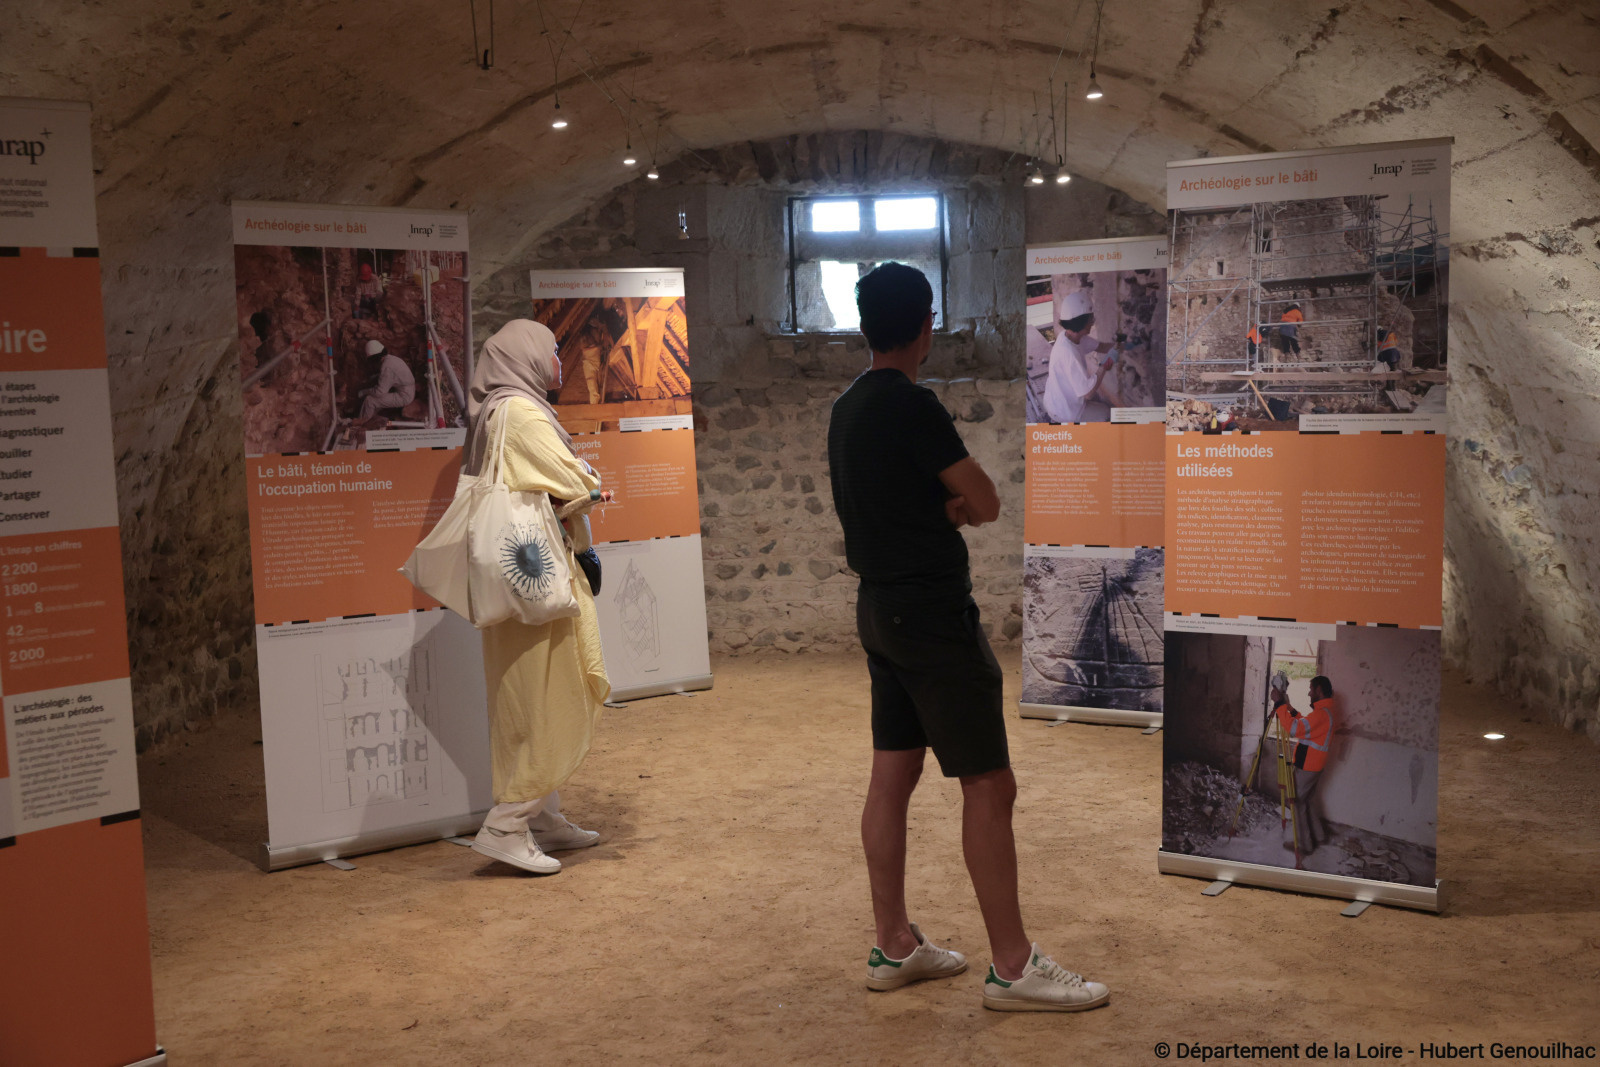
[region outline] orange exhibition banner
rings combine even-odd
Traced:
[[[1450,142],[1433,140],[1182,161],[1168,164],[1170,259],[1163,316],[1167,331],[1165,473],[1164,766],[1160,870],[1436,910],[1443,552],[1449,346]]]
[[[0,99],[0,136],[28,151],[0,153],[0,432],[0,793],[0,941],[6,947],[0,970],[0,1063],[82,1067],[165,1062],[155,1031],[122,571],[87,105]]]
[[[1082,241],[1026,249],[1026,386],[1023,667],[1021,714],[1032,717],[1151,726],[1161,723],[1162,692],[1161,615],[1163,560],[1166,239],[1151,237]]]
[[[233,204],[234,268],[245,462],[268,826],[259,862],[268,870],[473,831],[490,805],[485,691],[479,632],[414,587],[398,570],[449,506],[457,485],[472,368],[467,227],[463,212],[243,202]]]
[[[576,451],[594,468],[615,500],[590,512],[591,533],[604,576],[595,602],[607,669],[615,700],[711,686],[691,397],[691,365],[684,276],[682,269],[615,268],[530,272],[531,318],[548,326],[556,337],[563,381],[551,396],[562,424],[572,435]]]
[[[1168,467],[1165,540],[1168,545],[1166,611],[1181,615],[1214,615],[1331,623],[1440,627],[1442,620],[1442,557],[1445,438],[1434,434],[1315,435],[1284,433],[1207,435],[1188,433],[1165,437]]]
[[[1025,442],[1026,465],[1024,535],[1027,544],[1043,546],[1080,545],[1102,547],[1123,546],[1158,547],[1163,544],[1164,428],[1159,424],[1122,425],[1099,423],[1068,426],[1030,425]]]

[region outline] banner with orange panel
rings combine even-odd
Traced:
[[[0,661],[0,936],[7,960],[0,970],[0,1063],[80,1067],[167,1062],[156,1040],[110,406],[91,157],[90,110],[86,104],[0,98],[0,333]]]
[[[1438,910],[1436,854],[1448,336],[1450,141],[1435,140],[1169,163],[1170,262],[1166,321],[1164,799],[1159,868],[1165,872]]]
[[[1156,727],[1162,720],[1161,604],[1163,573],[1165,310],[1166,238],[1142,237],[1073,242],[1027,249],[1027,347],[1025,467],[1023,679],[1020,712],[1025,717]]]
[[[684,279],[681,269],[635,269],[531,271],[532,318],[550,327],[556,338],[563,377],[551,399],[579,454],[595,468],[616,499],[591,513],[592,536],[604,570],[596,606],[614,701],[712,686],[707,638]]]
[[[466,391],[472,368],[467,229],[463,213],[272,203],[233,204],[236,303],[241,359],[245,463],[270,835],[259,860],[268,870],[475,831],[489,805],[486,702],[479,633],[416,589],[397,570],[453,500],[465,435]]]

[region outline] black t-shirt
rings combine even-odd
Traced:
[[[937,474],[969,455],[951,416],[932,391],[916,385],[898,369],[879,369],[862,374],[833,405],[829,428],[828,449],[833,498],[844,531],[848,564],[861,577],[863,588],[882,602],[910,606],[962,603],[971,593],[966,540],[945,514],[944,503],[950,496]]]

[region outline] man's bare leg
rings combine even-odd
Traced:
[[[862,839],[867,862],[876,930],[876,946],[892,959],[904,959],[916,950],[918,943],[911,931],[905,903],[905,872],[907,845],[907,816],[909,801],[921,775],[925,748],[892,751],[874,750],[871,778],[861,824]]]
[[[1002,979],[1017,980],[1029,960],[1032,947],[1022,924],[1018,894],[1018,872],[1012,818],[1017,785],[1012,771],[1008,768],[960,778],[964,799],[962,834],[965,859],[988,934],[995,970]]]

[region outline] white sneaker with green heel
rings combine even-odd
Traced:
[[[1001,979],[991,965],[984,983],[983,1007],[999,1011],[1045,1011],[1068,1012],[1088,1010],[1106,1004],[1110,996],[1108,987],[1102,983],[1086,980],[1083,976],[1065,969],[1043,954],[1035,942],[1028,962],[1019,978],[1012,981]]]
[[[870,990],[885,991],[896,989],[920,980],[950,977],[964,972],[967,968],[966,959],[961,953],[939,947],[926,938],[915,923],[910,923],[910,929],[918,943],[917,948],[903,960],[891,959],[875,946],[869,956],[867,985]]]

